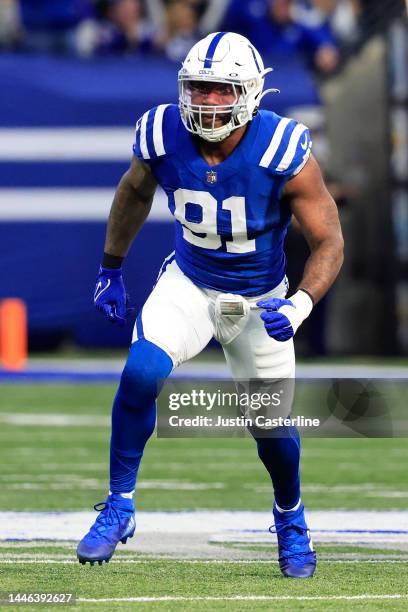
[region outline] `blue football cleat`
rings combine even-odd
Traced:
[[[280,513],[274,505],[273,512],[275,521],[275,525],[270,528],[270,533],[277,533],[279,556],[279,565],[283,575],[286,577],[297,578],[309,578],[313,576],[316,568],[316,554],[314,550],[309,530],[305,521],[303,504],[300,504],[299,508],[292,512],[288,512]]]
[[[106,501],[95,505],[94,509],[100,513],[90,530],[84,537],[79,544],[77,548],[77,556],[80,563],[84,564],[89,561],[92,566],[96,561],[101,565],[103,561],[108,562],[112,556],[119,541],[125,544],[128,538],[133,537],[136,525],[135,520],[133,499],[124,498],[119,494],[112,494],[107,497]]]

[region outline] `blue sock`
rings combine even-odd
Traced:
[[[124,493],[133,491],[135,487],[137,474],[144,448],[147,441],[154,431],[156,418],[156,398],[161,389],[160,385],[172,370],[172,362],[169,356],[159,347],[143,338],[135,342],[131,347],[116,396],[113,404],[112,417],[112,429],[110,453],[110,490],[114,493]]]
[[[273,437],[257,438],[258,455],[269,473],[272,481],[276,504],[282,509],[291,509],[298,503],[300,496],[300,476],[299,472],[300,458],[300,439],[298,429],[294,426],[282,426],[274,430]]]

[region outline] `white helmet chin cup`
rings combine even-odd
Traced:
[[[178,75],[179,91],[179,105],[182,121],[187,130],[210,142],[222,141],[230,135],[233,130],[243,126],[252,119],[259,105],[262,95],[265,77],[272,69],[265,69],[260,55],[247,38],[235,33],[218,33],[209,35],[193,46],[183,63]],[[235,92],[235,99],[233,103],[225,106],[192,105],[189,84],[192,81],[218,82],[232,84]],[[203,125],[203,114],[207,119],[212,112],[212,121],[210,127]],[[224,124],[218,127],[214,126],[220,117],[224,117]]]

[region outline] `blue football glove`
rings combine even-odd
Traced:
[[[286,341],[293,337],[303,320],[307,318],[312,310],[313,304],[312,300],[306,292],[299,290],[290,299],[272,298],[258,301],[257,306],[266,310],[260,314],[261,318],[264,322],[265,328],[269,336],[280,342]]]
[[[96,308],[106,316],[109,321],[116,323],[121,327],[125,326],[126,320],[128,297],[126,293],[123,281],[121,268],[106,268],[100,267],[94,295],[94,304]]]

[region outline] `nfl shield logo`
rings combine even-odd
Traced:
[[[217,174],[215,171],[211,170],[206,172],[207,182],[211,184],[213,184],[217,182]]]

